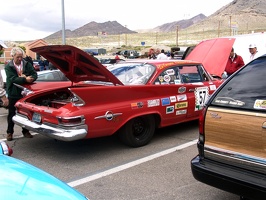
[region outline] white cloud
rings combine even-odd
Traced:
[[[121,0],[112,1],[108,0],[95,1],[83,0],[64,0],[65,22],[65,28],[68,29],[73,30],[93,21],[100,23],[108,21],[116,21],[122,25],[126,25],[131,30],[145,29],[154,28],[163,24],[172,22],[195,16],[201,13],[208,16],[215,12],[223,6],[233,1],[231,0],[222,0],[218,1],[210,0],[188,0],[184,1],[178,0],[170,0],[163,2],[158,2],[138,0],[130,1],[126,2]],[[18,40],[32,40],[46,37],[47,36],[62,29],[62,0],[13,0],[1,2],[0,23],[1,28],[0,37],[1,40],[9,40],[13,41]]]

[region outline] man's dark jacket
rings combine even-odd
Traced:
[[[26,78],[24,77],[19,77],[15,66],[14,67],[13,59],[5,65],[6,79],[6,91],[9,99],[10,98],[19,99],[23,97],[21,93],[23,91],[12,83],[15,83],[21,85],[26,84]],[[30,76],[34,78],[34,82],[37,78],[37,74],[33,66],[28,62],[23,59],[23,69],[22,74],[27,75],[25,76]]]

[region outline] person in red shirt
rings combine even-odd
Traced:
[[[232,48],[232,49],[229,56],[225,69],[226,74],[227,72],[227,77],[228,77],[234,73],[236,71],[245,65],[243,59],[240,55],[238,55],[234,52],[234,48]]]

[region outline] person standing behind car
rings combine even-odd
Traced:
[[[40,72],[41,70],[42,72],[45,68],[45,64],[44,57],[41,56],[39,62],[38,63]]]
[[[251,61],[258,57],[259,56],[258,53],[256,44],[250,44],[249,47],[250,57],[250,61]]]
[[[225,70],[227,77],[231,76],[233,73],[245,65],[243,59],[240,55],[238,55],[234,52],[234,48],[232,48],[232,49],[229,56],[225,69]]]
[[[167,55],[165,53],[164,49],[162,49],[160,54],[158,54],[157,59],[164,60],[168,59]]]
[[[23,59],[24,55],[25,55],[24,51],[20,48],[18,47],[14,47],[11,51],[11,56],[14,58],[5,66],[6,78],[6,90],[8,97],[9,103],[7,121],[8,125],[7,130],[7,140],[10,141],[13,139],[14,127],[14,123],[12,120],[13,116],[16,114],[16,110],[15,105],[17,101],[23,97],[21,93],[22,91],[23,90],[14,85],[14,83],[21,85],[26,83],[30,83],[34,82],[37,78],[37,74],[34,68],[30,63]],[[23,128],[22,127],[22,132],[25,138],[31,138],[33,137],[27,129]]]

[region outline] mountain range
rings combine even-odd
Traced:
[[[210,16],[208,17],[202,14],[200,14],[189,19],[181,20],[167,23],[156,27],[152,29],[146,30],[133,31],[120,24],[116,21],[110,21],[102,23],[90,22],[81,27],[74,30],[66,30],[65,33],[66,38],[73,38],[87,36],[96,36],[100,34],[103,35],[107,34],[109,35],[128,34],[142,32],[172,32],[176,30],[178,25],[179,30],[185,29],[192,30],[196,32],[202,30],[212,30],[216,29],[216,28],[220,30],[227,29],[231,26],[234,31],[250,32],[251,31],[264,31],[266,27],[266,0],[235,0],[218,10]],[[61,30],[48,36],[43,39],[56,39],[61,37]]]

